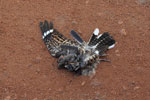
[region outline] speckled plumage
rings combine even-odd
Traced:
[[[46,46],[47,46],[48,50],[52,56],[58,58],[58,68],[65,68],[72,72],[74,72],[78,73],[82,75],[89,75],[93,73],[95,73],[96,64],[100,63],[102,61],[109,61],[105,59],[101,59],[102,56],[105,56],[104,52],[114,47],[115,45],[115,40],[110,36],[108,32],[104,32],[102,35],[101,33],[98,37],[99,29],[95,29],[92,36],[89,41],[90,42],[85,42],[73,29],[70,33],[74,39],[74,40],[69,39],[67,38],[55,29],[52,22],[48,23],[49,22],[45,20],[43,24],[43,22],[40,22],[40,26],[42,33],[42,37]]]

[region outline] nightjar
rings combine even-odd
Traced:
[[[44,22],[40,22],[40,26],[42,34],[42,38],[50,53],[52,57],[58,58],[58,68],[64,68],[72,72],[79,73],[77,74],[84,75],[90,75],[94,73],[95,73],[95,69],[97,64],[103,61],[110,61],[106,59],[101,58],[108,55],[104,53],[107,51],[115,46],[115,41],[111,35],[107,32],[105,32],[101,34],[99,34],[99,30],[97,27],[94,31],[91,37],[88,42],[86,42],[80,37],[78,33],[73,30],[72,29],[70,33],[74,40],[69,39],[62,34],[54,28],[53,23],[46,20]]]

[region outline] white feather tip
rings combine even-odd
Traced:
[[[99,55],[99,50],[98,52],[96,49],[95,54]]]
[[[114,44],[110,46],[109,45],[108,49],[111,49],[115,47],[115,44]]]
[[[96,28],[93,33],[95,34],[93,35],[98,35],[99,34],[99,30],[100,29]]]

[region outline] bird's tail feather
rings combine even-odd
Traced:
[[[96,46],[97,44],[96,49],[98,50],[102,50],[102,48],[110,49],[114,47],[115,45],[115,41],[112,36],[109,36],[111,35],[107,32],[105,32],[97,39],[96,44],[97,42]]]

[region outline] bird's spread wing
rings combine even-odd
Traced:
[[[77,42],[67,38],[62,34],[56,30],[53,26],[53,24],[51,21],[49,24],[49,22],[45,20],[44,22],[40,22],[40,26],[42,34],[42,39],[43,37],[44,42],[48,49],[51,55],[55,57],[59,57],[62,52],[63,46],[61,45],[68,46],[72,46],[76,47],[80,44]],[[67,49],[69,49],[68,47]]]

